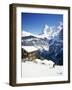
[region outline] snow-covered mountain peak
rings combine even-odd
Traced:
[[[37,36],[29,32],[26,32],[24,29],[21,33],[22,38],[23,37],[30,36],[35,36],[35,37]]]
[[[43,32],[42,35],[43,39],[44,38],[50,39],[52,35],[54,30],[53,31],[54,27],[55,26],[48,26],[46,23],[44,27],[44,28],[42,32]]]
[[[43,32],[45,35],[50,31],[49,28],[50,27],[46,24],[45,24]]]
[[[22,37],[25,36],[23,37],[28,36],[32,34],[23,30],[21,33]]]
[[[42,39],[46,38],[50,40],[52,38],[53,38],[58,35],[63,28],[63,23],[61,22],[59,22],[59,25],[55,26],[49,26],[46,24],[44,25],[44,29],[43,29],[41,34],[37,35],[33,34],[34,33],[27,32],[23,30],[22,33],[22,37],[31,36],[33,36],[37,38],[42,38]]]
[[[59,22],[59,24],[57,28],[57,29],[62,30],[63,28],[63,23],[61,22]]]

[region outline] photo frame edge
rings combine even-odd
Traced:
[[[9,50],[10,53],[10,57],[9,55],[10,60],[9,65],[10,69],[9,70],[9,85],[14,86],[25,86],[38,85],[42,85],[55,84],[66,83],[70,83],[70,7],[67,7],[63,6],[65,7],[61,6],[55,6],[41,5],[26,4],[11,4],[9,5],[10,19],[9,23],[10,21],[10,27],[9,25],[10,31],[10,37],[9,35],[10,39],[9,42],[10,40],[10,48],[9,46],[10,52]],[[67,9],[68,11],[68,30],[69,28],[68,37],[68,46],[69,44],[68,49],[69,47],[68,52],[68,61],[69,59],[68,64],[68,80],[67,81],[63,81],[49,82],[44,82],[30,83],[23,83],[17,84],[16,81],[16,7],[24,7],[24,5],[27,7],[31,7],[29,6],[34,7],[43,7],[48,8],[63,9]]]
[[[14,5],[10,4],[9,7],[9,13],[10,19],[9,20],[10,24],[9,29],[10,27],[10,33],[9,31],[10,35],[9,33],[10,41],[9,39],[10,43],[9,41],[10,45],[9,50],[10,53],[9,58],[10,58],[9,65],[9,85],[14,86],[16,85],[16,8],[12,6]]]

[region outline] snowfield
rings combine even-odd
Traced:
[[[63,66],[55,65],[53,68],[53,65],[54,63],[50,61],[48,62],[50,62],[49,64],[46,60],[44,61],[38,60],[34,60],[37,62],[28,61],[24,62],[22,62],[22,77],[44,77],[53,76],[57,76],[61,75],[59,76],[63,75]]]

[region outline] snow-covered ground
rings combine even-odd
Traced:
[[[37,63],[29,61],[25,61],[27,62],[22,62],[22,77],[42,77],[55,76],[59,76],[63,75],[63,66],[61,66],[55,65],[55,67],[51,67],[47,64],[37,62],[39,63]]]

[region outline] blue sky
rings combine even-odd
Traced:
[[[34,13],[22,13],[21,16],[21,23],[22,27],[21,25],[22,29],[23,30],[24,30],[28,32],[30,32],[36,34],[40,34],[41,33],[43,29],[45,24],[47,24],[49,26],[56,26],[59,22],[63,22],[63,15],[57,14],[40,14],[36,13],[38,14]]]

